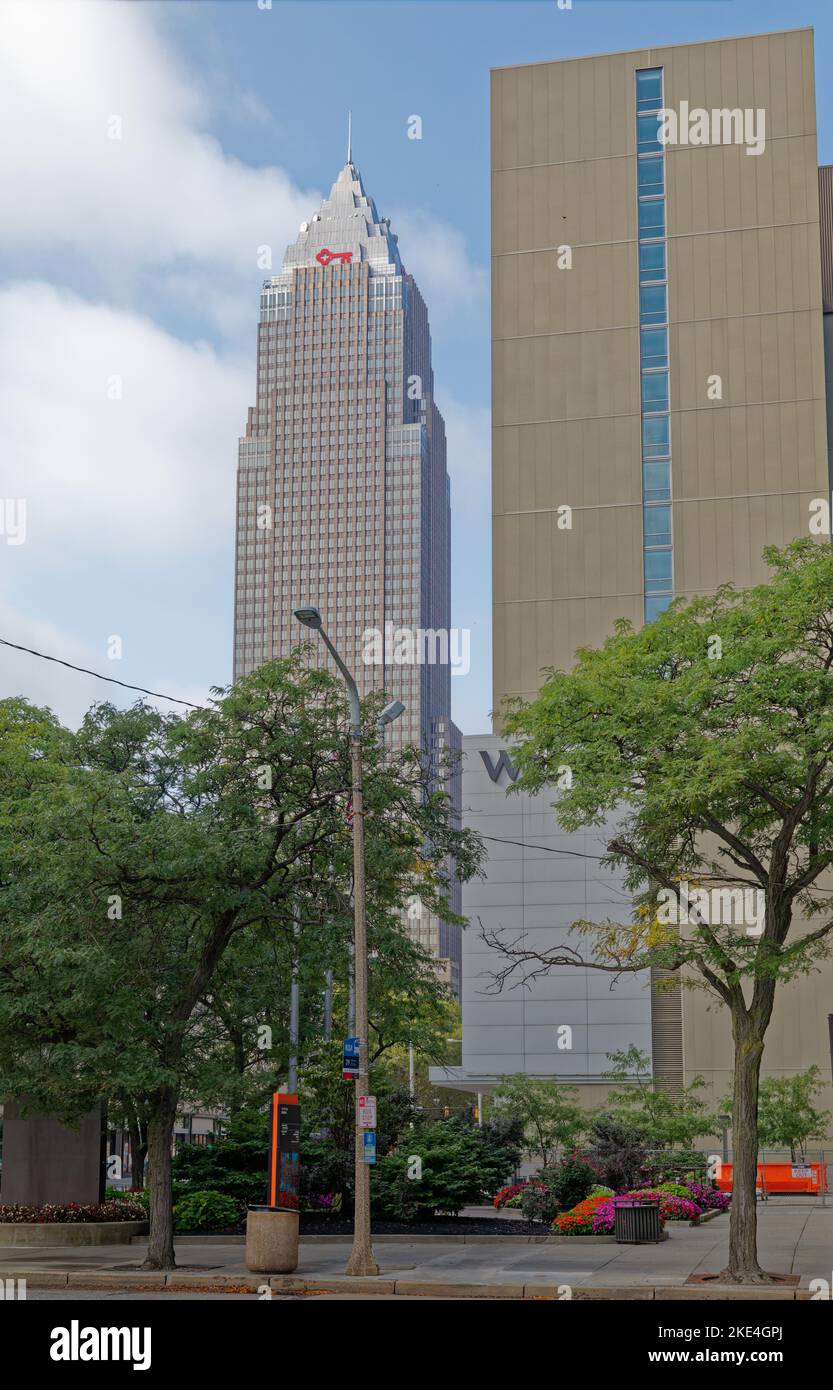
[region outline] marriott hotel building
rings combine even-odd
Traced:
[[[570,670],[578,647],[600,645],[621,617],[640,627],[675,598],[707,593],[726,581],[743,588],[766,580],[763,549],[808,534],[809,503],[830,495],[828,423],[833,391],[833,186],[830,168],[818,169],[812,30],[801,30],[502,68],[492,73],[492,177],[494,708],[507,696],[534,697],[548,667]],[[558,1076],[598,1095],[607,1053],[634,1043],[652,1055],[655,1076],[672,1088],[702,1072],[715,1102],[730,1090],[731,1049],[727,1017],[696,990],[668,995],[647,979],[629,983],[564,966],[523,989],[493,993],[488,974],[495,969],[477,925],[548,946],[575,942],[565,931],[573,920],[627,920],[628,901],[618,877],[600,871],[601,833],[561,836],[547,798],[506,797],[512,775],[498,721],[494,734],[464,741],[464,822],[492,837],[488,880],[464,890],[464,1063],[452,1084],[485,1090],[504,1071]],[[831,1109],[830,1019],[833,1014],[833,963],[779,988],[764,1056],[764,1073],[788,1075],[816,1063],[828,1088],[821,1104]],[[713,143],[660,143],[657,110],[686,111],[708,112]],[[573,1026],[573,1050],[558,1051],[557,1029]],[[754,120],[761,142],[733,142]]]

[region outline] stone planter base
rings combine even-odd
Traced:
[[[118,1221],[114,1222],[62,1223],[0,1223],[0,1246],[91,1246],[129,1243],[133,1237],[148,1233],[148,1223],[139,1221]]]
[[[250,1271],[258,1273],[291,1273],[297,1268],[299,1244],[299,1215],[297,1211],[267,1207],[250,1207],[247,1213],[246,1238],[246,1266]]]

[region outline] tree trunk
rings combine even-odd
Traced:
[[[165,1088],[159,1094],[151,1111],[148,1127],[148,1148],[149,1170],[148,1174],[150,1227],[147,1256],[141,1267],[148,1270],[165,1270],[175,1268],[172,1201],[172,1143],[178,1094],[171,1088]]]
[[[763,1050],[763,1038],[758,1035],[745,1011],[733,1014],[733,1034],[735,1045],[733,1093],[733,1163],[729,1242],[729,1263],[719,1276],[726,1281],[738,1283],[770,1283],[774,1279],[758,1265],[756,1187],[758,1139],[758,1100],[760,1069]]]
[[[142,1190],[144,1186],[144,1173],[147,1145],[143,1140],[141,1127],[138,1120],[129,1124],[128,1129],[131,1157],[131,1187],[135,1190]]]

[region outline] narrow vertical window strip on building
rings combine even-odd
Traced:
[[[673,542],[672,509],[666,195],[666,155],[659,138],[659,112],[663,105],[663,68],[638,69],[635,74],[636,96],[636,164],[640,378],[644,616],[648,623],[667,607],[673,596]]]

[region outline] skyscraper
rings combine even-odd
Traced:
[[[257,394],[238,448],[234,678],[289,652],[303,637],[292,611],[300,603],[316,604],[343,659],[354,672],[361,695],[378,688],[405,703],[406,712],[387,735],[394,745],[418,744],[435,772],[446,749],[459,746],[459,734],[450,719],[450,506],[444,423],[435,402],[428,314],[416,282],[403,265],[389,219],[380,217],[349,154],[328,196],[286,250],[281,270],[262,284],[257,353]],[[440,970],[456,991],[459,987],[460,928],[438,921],[421,908],[409,917],[412,932],[441,964]],[[332,664],[320,646],[312,659]]]

